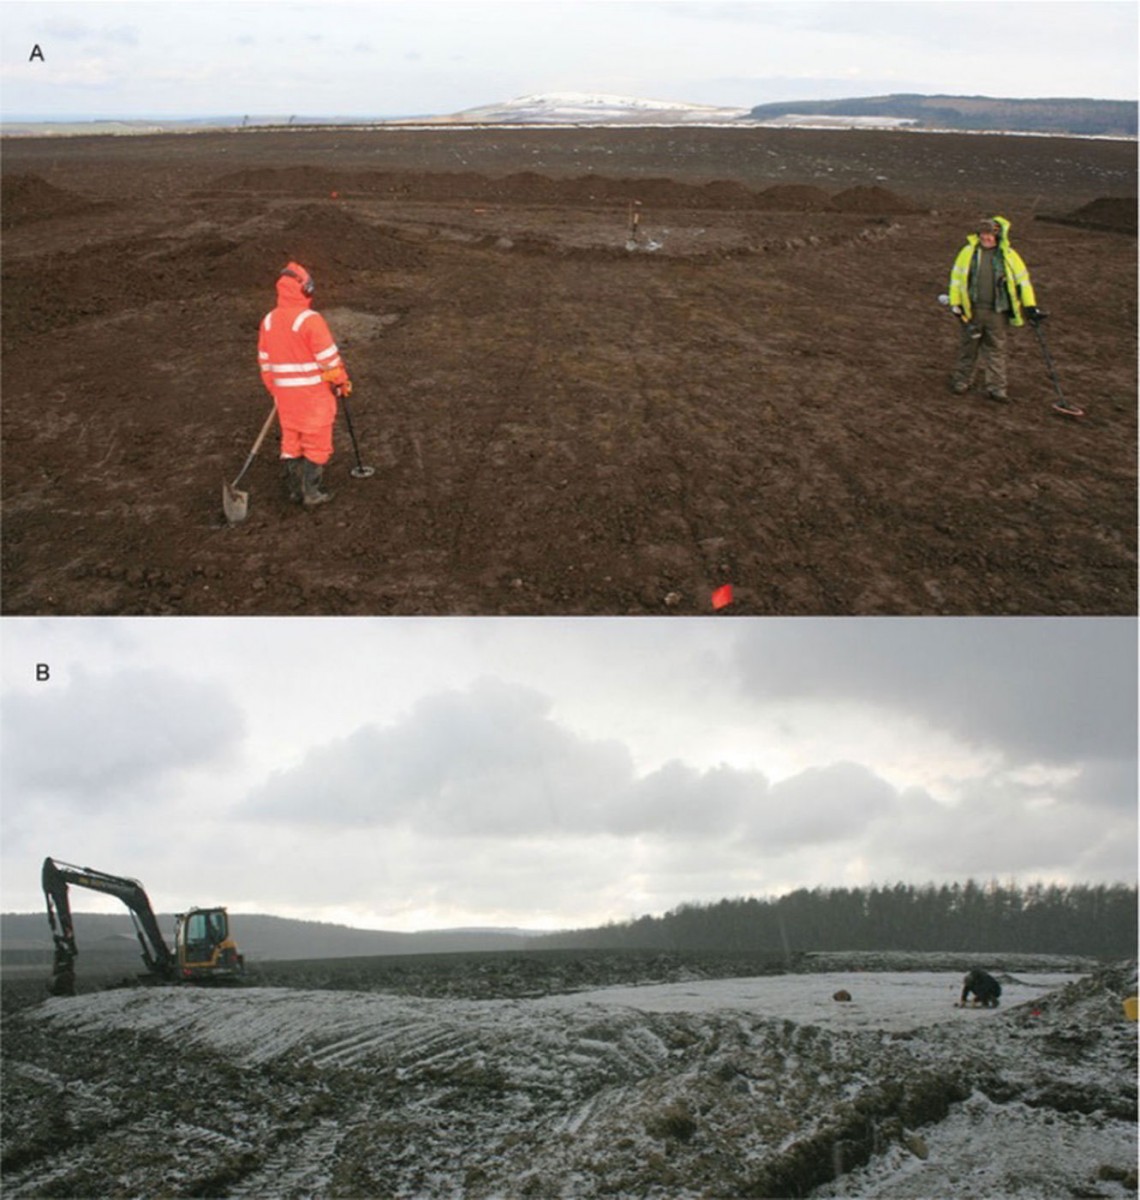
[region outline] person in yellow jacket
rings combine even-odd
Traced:
[[[949,300],[951,311],[960,318],[960,346],[951,379],[951,389],[958,394],[967,392],[977,367],[981,366],[987,397],[1003,402],[1008,399],[1006,358],[1008,326],[1022,327],[1027,319],[1034,323],[1042,319],[1027,266],[1022,258],[1009,242],[1010,221],[1001,215],[979,221],[976,233],[970,234],[955,260],[950,275]]]

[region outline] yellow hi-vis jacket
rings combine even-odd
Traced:
[[[1036,298],[1027,267],[1020,255],[1009,244],[1010,220],[996,215],[994,219],[1000,229],[996,250],[1001,255],[1002,278],[1009,300],[1009,319],[1012,326],[1024,325],[1022,306],[1036,307]],[[961,307],[967,320],[971,317],[976,297],[976,271],[980,252],[979,239],[976,234],[970,234],[965,245],[958,254],[951,270],[949,290],[949,305]]]

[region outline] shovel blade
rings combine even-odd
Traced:
[[[223,482],[223,507],[227,521],[231,524],[235,524],[245,520],[248,515],[248,504],[249,496],[247,492],[238,489],[229,483]]]

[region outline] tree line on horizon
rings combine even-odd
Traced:
[[[703,904],[686,903],[661,916],[645,916],[593,929],[557,932],[534,940],[533,945],[550,948],[690,950],[786,954],[817,951],[946,951],[1065,954],[1110,958],[1137,956],[1137,887],[1133,885],[982,884],[970,879],[965,883],[917,886],[903,883],[865,888],[800,889],[776,898],[741,897]]]
[[[792,114],[857,117],[884,117],[911,120],[920,128],[996,132],[1015,131],[1096,136],[1136,137],[1138,126],[1138,107],[1135,101],[1100,100],[1089,98],[1008,98],[901,93],[892,95],[829,100],[773,102],[752,107],[750,117],[765,120]]]

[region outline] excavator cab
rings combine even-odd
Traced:
[[[242,974],[243,959],[234,940],[229,933],[228,916],[225,907],[195,908],[186,913],[177,915],[175,935],[178,972],[183,979],[198,980],[231,978]]]

